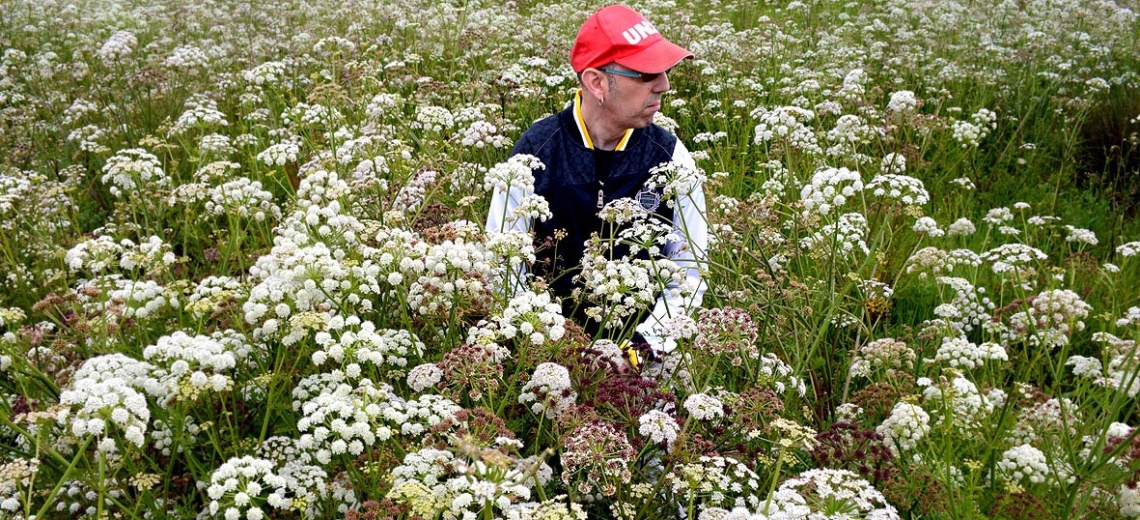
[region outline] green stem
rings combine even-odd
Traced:
[[[55,486],[49,494],[40,510],[34,515],[38,518],[44,518],[49,508],[52,504],[56,496],[64,483],[68,481],[70,476],[81,458],[86,454],[87,449],[91,442],[92,438],[87,437],[77,451],[75,456]]]
[[[784,458],[784,450],[780,449],[777,460],[771,479],[771,483],[766,501],[761,513],[767,515],[776,489]]]

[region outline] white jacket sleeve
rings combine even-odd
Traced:
[[[518,218],[514,215],[514,211],[525,197],[533,193],[511,186],[507,192],[497,187],[492,196],[487,218],[485,229],[488,233],[516,231],[531,232],[533,221],[528,217]],[[525,288],[525,264],[520,264],[517,268],[510,287],[504,287],[504,280],[505,272],[500,273],[491,280],[497,290],[507,290],[506,294],[510,296]]]
[[[668,330],[670,318],[681,315],[689,315],[701,306],[707,286],[701,275],[701,270],[707,266],[708,224],[702,184],[698,181],[676,194],[674,213],[674,231],[681,237],[680,241],[667,244],[664,249],[664,254],[686,271],[686,285],[694,289],[690,295],[681,294],[677,282],[670,282],[656,302],[651,314],[635,328],[658,354],[670,353],[675,347],[675,340],[664,337],[663,330]],[[695,163],[685,146],[678,140],[672,161],[680,167],[696,170]]]

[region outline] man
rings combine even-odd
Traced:
[[[669,90],[668,70],[693,54],[663,38],[643,16],[628,7],[615,5],[600,9],[582,25],[569,55],[581,86],[570,105],[561,112],[537,122],[521,136],[511,155],[526,154],[539,158],[546,168],[535,172],[534,193],[545,197],[553,217],[541,222],[503,221],[528,193],[513,188],[506,192],[496,188],[487,220],[487,230],[526,229],[534,231],[536,244],[542,244],[532,274],[544,280],[554,295],[563,298],[564,313],[594,333],[603,330],[608,337],[630,338],[650,344],[650,359],[659,358],[673,349],[673,341],[663,337],[661,330],[672,316],[687,315],[700,305],[705,288],[699,275],[707,247],[707,227],[704,196],[699,183],[690,184],[671,201],[663,199],[661,186],[646,186],[653,168],[669,163],[694,172],[695,165],[685,146],[674,136],[652,122],[660,107],[662,94]],[[685,269],[686,284],[692,291],[682,295],[667,285],[646,320],[620,327],[605,326],[569,297],[584,284],[573,275],[580,270],[586,241],[595,234],[615,236],[597,215],[606,204],[621,198],[630,198],[673,228],[676,238],[662,248],[661,254]],[[649,258],[647,250],[637,252],[638,257]],[[628,249],[615,249],[616,254],[628,254]]]

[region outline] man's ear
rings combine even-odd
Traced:
[[[584,91],[589,93],[594,99],[603,100],[608,92],[608,82],[604,72],[594,68],[589,68],[582,72],[581,77],[581,84]]]

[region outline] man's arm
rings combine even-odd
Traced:
[[[674,217],[674,231],[680,235],[681,240],[667,244],[663,249],[664,254],[686,271],[686,285],[695,288],[690,295],[679,294],[679,283],[670,282],[656,302],[651,314],[637,326],[636,331],[649,343],[655,354],[662,355],[672,351],[675,346],[674,339],[664,337],[660,331],[665,328],[672,317],[690,314],[700,307],[707,287],[701,275],[701,269],[707,265],[708,226],[703,186],[699,179],[677,190],[675,198]],[[678,139],[672,160],[678,167],[696,171],[695,163],[685,146]]]

